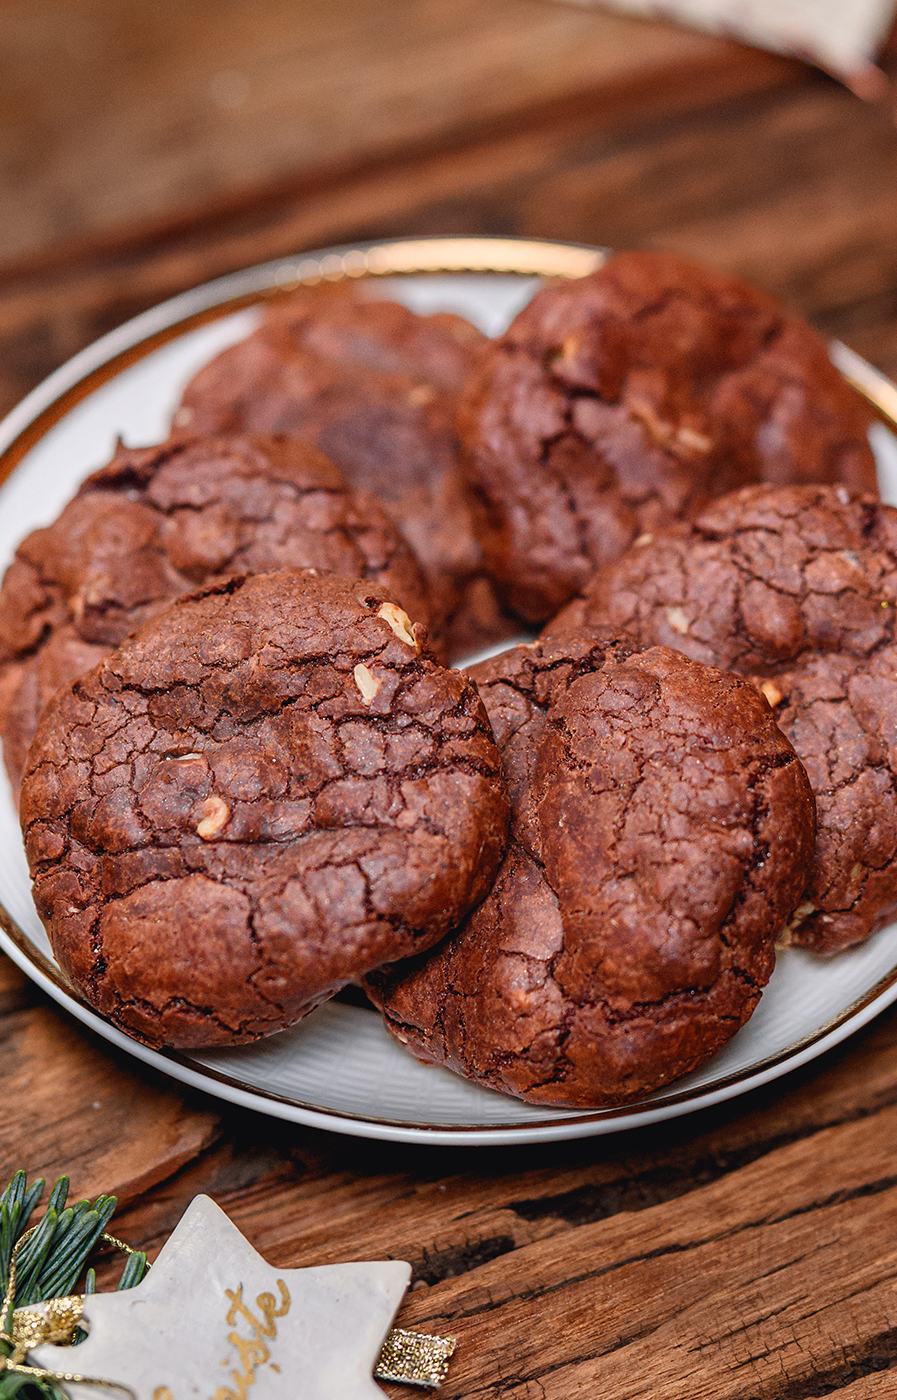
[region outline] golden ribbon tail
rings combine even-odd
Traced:
[[[456,1339],[394,1328],[388,1335],[374,1369],[374,1376],[379,1379],[426,1387],[438,1388],[446,1377],[449,1361],[455,1349]]]

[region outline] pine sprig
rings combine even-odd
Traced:
[[[4,1296],[8,1285],[9,1269],[13,1249],[18,1239],[28,1226],[31,1215],[42,1193],[45,1183],[41,1178],[28,1190],[25,1172],[19,1171],[0,1197],[0,1292]]]
[[[42,1220],[16,1256],[15,1307],[72,1294],[117,1205],[116,1197],[102,1195],[92,1204],[85,1199],[67,1207],[69,1179],[63,1176],[53,1185]],[[0,1197],[0,1299],[5,1298],[9,1285],[11,1259],[17,1243],[30,1227],[30,1219],[46,1185],[40,1178],[29,1187],[25,1171],[18,1171]],[[1,1372],[0,1377],[0,1400],[66,1400],[64,1394],[51,1384],[12,1372]],[[146,1255],[137,1251],[129,1256],[116,1288],[131,1288],[141,1281],[147,1269]],[[95,1292],[95,1270],[87,1270],[83,1292]],[[0,1338],[0,1345],[8,1356],[9,1343]]]

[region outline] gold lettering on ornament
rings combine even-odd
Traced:
[[[278,1279],[276,1283],[280,1294],[280,1307],[273,1293],[263,1293],[257,1296],[255,1304],[259,1317],[243,1301],[241,1284],[236,1290],[225,1289],[225,1295],[230,1304],[226,1317],[227,1324],[234,1329],[228,1333],[228,1341],[237,1352],[242,1369],[229,1371],[234,1387],[218,1387],[210,1400],[247,1400],[248,1395],[257,1378],[257,1368],[270,1360],[270,1349],[264,1338],[272,1340],[277,1336],[277,1325],[275,1319],[287,1315],[291,1305],[290,1295],[283,1281]],[[161,1386],[153,1390],[153,1400],[174,1400],[171,1389]],[[235,1329],[242,1324],[246,1324],[247,1337]],[[279,1367],[271,1362],[271,1370],[279,1371]]]

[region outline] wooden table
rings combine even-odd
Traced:
[[[711,260],[766,286],[894,376],[897,368],[897,134],[887,117],[804,66],[696,34],[542,0],[411,0],[402,7],[342,0],[320,5],[51,0],[39,7],[0,6],[0,406],[5,408],[75,350],[135,312],[202,279],[272,256],[355,238],[428,233],[514,233],[622,246],[663,246]],[[51,1177],[68,1171],[77,1193],[118,1192],[118,1233],[155,1252],[196,1192],[209,1191],[261,1251],[281,1266],[392,1256],[412,1261],[415,1281],[399,1322],[458,1334],[459,1345],[444,1395],[522,1400],[803,1400],[836,1394],[846,1400],[895,1395],[897,1351],[897,1011],[886,1015],[822,1061],[731,1105],[655,1129],[570,1144],[483,1151],[395,1147],[295,1128],[185,1092],[97,1041],[53,1007],[9,962],[0,963],[0,1068],[6,1088],[0,1147],[3,1180],[19,1165]]]

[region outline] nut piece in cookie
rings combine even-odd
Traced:
[[[459,417],[463,468],[482,511],[478,524],[486,559],[508,604],[534,623],[543,622],[585,585],[593,571],[619,554],[641,534],[697,511],[710,498],[749,482],[839,482],[874,492],[876,485],[874,460],[867,439],[868,411],[830,363],[824,342],[803,322],[786,316],[771,299],[730,278],[666,254],[640,252],[617,255],[591,276],[542,289],[487,354],[468,386]]]
[[[897,912],[897,582],[897,509],[838,486],[755,487],[733,493],[708,506],[691,524],[659,532],[598,573],[585,593],[546,628],[553,634],[583,625],[623,629],[645,646],[667,644],[696,659],[739,672],[755,681],[803,762],[816,795],[818,822],[816,858],[809,886],[788,930],[788,940],[824,955],[864,940]]]
[[[428,593],[416,558],[394,523],[373,498],[348,486],[335,467],[312,446],[279,436],[257,437],[233,434],[139,449],[119,447],[110,464],[90,477],[55,522],[25,538],[0,588],[0,734],[11,782],[16,790],[41,712],[56,689],[93,667],[138,624],[185,592],[231,575],[310,566],[380,583],[422,624],[430,623]]]
[[[363,287],[349,292],[339,285],[306,290],[270,306],[258,332],[223,352],[189,382],[174,420],[176,430],[195,432],[239,429],[282,432],[316,443],[353,484],[376,495],[407,537],[426,571],[434,606],[432,640],[454,658],[520,631],[520,622],[506,615],[485,570],[458,461],[455,419],[461,387],[490,342],[471,323],[451,314],[422,316],[397,303],[366,298]]]
[[[153,1044],[181,1046],[241,1043],[288,1026],[353,977],[432,945],[488,891],[506,843],[509,799],[483,703],[463,673],[444,670],[422,649],[415,625],[401,638],[381,612],[395,602],[382,587],[315,572],[281,572],[234,580],[179,601],[150,620],[91,672],[55,696],[40,725],[22,787],[21,816],[37,904],[61,967],[93,1006],[126,1030]]]
[[[722,1046],[749,1017],[774,966],[774,941],[801,894],[813,848],[813,799],[804,771],[753,686],[661,647],[640,652],[634,645],[580,632],[507,652],[472,669],[499,744],[512,802],[512,840],[490,895],[441,946],[405,965],[382,969],[365,981],[395,1037],[419,1055],[497,1089],[548,1105],[587,1107],[636,1099],[694,1069]]]

